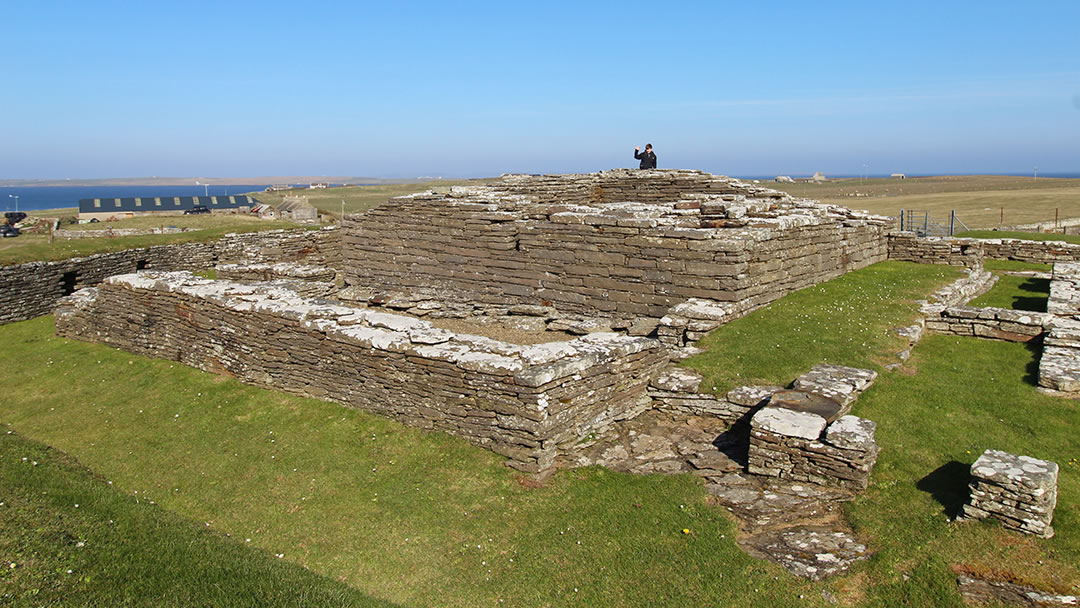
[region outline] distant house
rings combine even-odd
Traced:
[[[306,196],[285,196],[283,202],[278,206],[278,210],[282,217],[288,219],[299,222],[313,222],[318,220],[318,210],[309,203]]]
[[[309,189],[325,189],[329,188],[329,183],[325,182],[318,182],[309,184]]]
[[[281,184],[277,185],[273,185],[269,186],[264,190],[267,192],[274,192],[291,190],[294,188],[290,185],[286,184]]]
[[[182,215],[185,211],[198,207],[208,208],[213,213],[247,213],[260,203],[257,200],[246,195],[234,196],[202,196],[156,197],[94,198],[79,199],[79,218],[104,220],[117,219],[148,215]]]
[[[889,178],[906,179],[906,175],[902,173],[892,173]]]

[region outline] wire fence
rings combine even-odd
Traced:
[[[950,211],[947,219],[941,220],[932,216],[929,211],[906,210],[902,209],[900,213],[900,230],[915,232],[919,236],[952,236],[957,232],[971,230],[957,215],[955,210]]]

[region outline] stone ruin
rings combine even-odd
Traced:
[[[115,276],[62,300],[56,311],[57,333],[178,361],[253,383],[338,402],[387,415],[411,425],[450,432],[507,457],[511,467],[542,475],[558,467],[597,464],[634,472],[691,472],[703,477],[711,495],[740,519],[741,546],[752,554],[776,560],[797,575],[817,578],[842,571],[868,554],[843,522],[837,506],[865,488],[878,453],[873,422],[848,415],[853,400],[875,380],[873,371],[820,365],[797,379],[790,388],[746,385],[721,396],[699,391],[700,375],[669,364],[710,330],[792,292],[889,258],[888,219],[789,196],[728,178],[690,171],[613,171],[587,175],[506,176],[492,184],[401,197],[344,221],[340,269],[275,263],[221,265],[215,282],[183,272],[154,271]],[[492,325],[557,335],[520,343],[483,335]],[[467,321],[468,331],[439,326],[449,320]],[[972,287],[940,309],[960,303]]]
[[[963,517],[975,519],[992,518],[1001,522],[1007,528],[1046,538],[1052,537],[1054,533],[1051,523],[1057,500],[1057,481],[1059,468],[1056,463],[994,450],[988,449],[971,466],[970,501],[963,508]]]
[[[448,311],[427,313],[466,316],[502,315],[514,305],[547,306],[559,312],[603,319],[611,329],[649,336],[663,323],[669,342],[683,344],[687,332],[697,335],[797,290],[886,259],[888,219],[793,197],[785,193],[697,171],[614,171],[581,175],[505,176],[491,185],[456,187],[447,193],[423,193],[399,198],[363,214],[348,216],[344,223],[344,279],[360,296],[436,301]],[[694,299],[700,305],[674,311],[674,307]],[[693,308],[704,312],[697,318],[685,315]]]

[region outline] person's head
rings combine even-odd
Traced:
[[[653,148],[651,143],[650,143],[646,145],[645,149],[647,152],[652,151],[652,147]]]

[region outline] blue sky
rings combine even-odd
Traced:
[[[289,2],[36,2],[13,0],[0,6],[0,178],[164,176],[344,175],[386,177],[497,175],[506,172],[581,172],[633,166],[633,146],[654,143],[661,167],[697,169],[728,175],[1018,172],[1080,172],[1080,2],[687,2]]]

